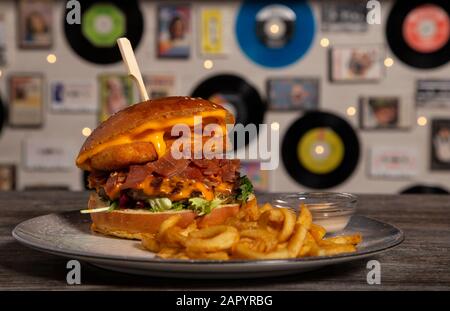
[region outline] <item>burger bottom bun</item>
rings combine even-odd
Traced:
[[[157,232],[162,222],[174,215],[181,215],[181,220],[176,224],[181,227],[186,227],[194,221],[197,221],[198,226],[202,228],[207,226],[216,225],[224,223],[227,218],[234,216],[239,212],[240,204],[228,204],[219,206],[212,210],[210,214],[203,216],[199,216],[194,212],[190,210],[161,212],[152,212],[140,209],[123,209],[110,212],[91,213],[92,224],[91,229],[96,232],[121,238],[141,240],[141,234],[152,234]],[[95,193],[90,196],[88,207],[90,209],[98,207],[99,197]]]

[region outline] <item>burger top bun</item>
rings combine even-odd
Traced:
[[[119,138],[126,137],[130,139],[124,141],[124,144],[133,142],[139,139],[129,138],[130,134],[137,135],[148,130],[152,130],[152,124],[159,124],[159,126],[166,124],[170,124],[169,121],[179,118],[192,118],[196,115],[213,116],[220,124],[235,124],[234,116],[221,106],[200,98],[183,97],[179,97],[169,97],[145,101],[128,107],[120,111],[113,115],[95,129],[82,146],[76,161],[77,166],[86,170],[90,170],[90,160],[96,151],[97,147],[115,140],[122,144]]]

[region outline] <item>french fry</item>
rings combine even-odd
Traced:
[[[356,247],[362,240],[361,233],[325,238],[327,232],[322,226],[312,223],[312,216],[308,208],[302,204],[298,217],[290,209],[276,208],[267,203],[258,208],[256,199],[251,199],[237,216],[227,220],[224,225],[217,225],[199,229],[194,222],[186,228],[181,228],[177,224],[181,216],[172,216],[164,221],[156,234],[142,234],[142,244],[144,248],[155,253],[162,258],[218,260],[228,260],[233,258],[254,259],[276,259],[299,258],[310,256],[329,256],[356,251]]]
[[[164,247],[165,248],[161,248],[161,249],[157,254],[159,257],[164,258],[172,258],[178,254],[180,250],[178,248]]]
[[[165,231],[171,227],[175,226],[181,218],[181,215],[174,215],[163,221],[161,224],[157,234],[157,238],[160,238],[164,236]]]
[[[303,245],[307,234],[312,222],[312,216],[309,210],[302,204],[300,214],[298,218],[295,226],[295,230],[288,244],[287,248],[289,252],[291,258],[294,258],[298,256]]]
[[[296,216],[294,213],[287,209],[281,209],[281,211],[284,216],[283,226],[281,230],[278,235],[278,241],[280,242],[284,242],[288,240],[291,236],[293,233],[296,221]]]
[[[324,239],[319,242],[320,245],[328,245],[339,244],[337,245],[348,244],[355,245],[359,244],[362,240],[361,234],[356,234],[344,236],[340,236],[332,237]]]
[[[154,234],[143,234],[142,237],[142,246],[146,249],[152,252],[158,253],[160,250],[161,249],[159,241],[156,238]]]
[[[328,245],[320,246],[316,253],[314,253],[314,256],[330,256],[345,253],[355,252],[356,250],[355,246],[350,244],[338,244],[334,245]]]
[[[266,203],[262,205],[259,209],[259,211],[260,215],[266,211],[273,209],[272,205],[270,203]]]
[[[290,257],[289,251],[285,248],[279,249],[269,252],[263,252],[254,250],[250,247],[248,243],[244,243],[240,242],[236,246],[234,254],[237,258],[252,259],[285,259]]]
[[[207,253],[205,252],[196,252],[188,251],[187,250],[186,255],[188,258],[197,259],[220,260],[229,260],[230,257],[229,257],[228,253],[223,251]]]
[[[237,229],[231,226],[221,225],[216,225],[218,226],[207,227],[190,233],[186,241],[185,245],[187,251],[194,252],[215,252],[230,249],[233,245],[237,243],[239,239],[239,233]]]
[[[316,242],[317,242],[321,241],[324,237],[326,233],[326,232],[325,228],[319,225],[312,223],[311,225],[310,232],[311,234],[314,238]]]

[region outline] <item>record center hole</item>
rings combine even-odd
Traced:
[[[99,33],[104,34],[110,33],[113,27],[113,22],[110,16],[104,15],[100,15],[96,18],[95,23],[95,28]]]

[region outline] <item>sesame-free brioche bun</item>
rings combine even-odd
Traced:
[[[91,227],[93,231],[108,235],[130,239],[136,239],[140,240],[142,234],[153,234],[157,232],[162,222],[174,215],[181,215],[181,220],[176,224],[181,227],[186,227],[193,222],[197,220],[197,226],[201,228],[224,223],[229,217],[237,215],[240,208],[240,204],[227,204],[216,207],[212,210],[210,214],[203,216],[198,216],[195,212],[188,210],[161,212],[155,212],[139,209],[122,209],[106,212],[91,213],[92,225]],[[99,207],[100,199],[96,193],[92,193],[89,199],[88,208],[91,209]]]
[[[164,134],[165,130],[169,131],[174,124],[192,121],[195,116],[202,116],[204,122],[215,122],[219,124],[234,124],[235,121],[233,115],[221,106],[200,98],[182,97],[169,97],[145,101],[128,107],[118,112],[99,125],[86,140],[82,147],[76,160],[77,166],[85,171],[100,170],[106,171],[117,169],[134,164],[139,164],[153,161],[159,156],[151,139],[148,139],[149,135],[158,130]]]

